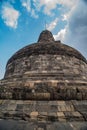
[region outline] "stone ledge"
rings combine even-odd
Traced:
[[[0,105],[0,118],[3,119],[11,119],[18,120],[35,121],[55,121],[59,122],[74,121],[87,121],[87,114],[86,116],[87,110],[87,102],[86,100],[82,102],[83,101],[75,101],[77,100],[73,101],[33,101],[29,100],[25,101],[13,100],[0,100],[1,104]]]

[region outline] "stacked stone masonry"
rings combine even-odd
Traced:
[[[53,37],[51,32],[46,30],[41,33],[37,43],[32,44],[25,47],[21,49],[12,56],[8,61],[6,66],[6,70],[4,78],[0,82],[0,120],[0,130],[4,129],[7,130],[13,130],[13,128],[23,130],[60,130],[87,130],[87,61],[82,55],[82,54],[73,48],[63,44],[59,41],[55,41]]]
[[[5,119],[6,119],[23,120],[31,122],[34,121],[38,121],[51,122],[55,121],[62,122],[73,121],[71,122],[78,121],[87,121],[87,102],[85,101],[78,101],[74,100],[68,101],[35,101],[29,100],[25,101],[15,100],[0,100],[0,118]]]
[[[14,60],[14,61],[7,65],[5,76],[5,79],[0,82],[0,88],[1,86],[0,93],[0,98],[9,99],[32,99],[43,100],[41,99],[47,100],[45,99],[52,100],[58,99],[62,100],[75,99],[82,100],[82,99],[86,100],[87,98],[87,64],[83,61],[74,57],[65,56],[57,55],[34,55],[27,57],[28,56],[18,59]],[[32,93],[33,89],[35,93]]]

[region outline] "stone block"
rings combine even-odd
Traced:
[[[39,112],[38,117],[38,121],[47,121],[48,114],[46,113],[48,112]]]
[[[77,98],[78,100],[82,100],[82,93],[77,93],[76,99]]]
[[[38,113],[39,112],[34,111],[30,113],[31,120],[32,119],[37,119]]]
[[[0,100],[0,106],[2,104],[3,100]]]
[[[66,105],[65,101],[57,101],[57,105]]]
[[[74,109],[73,105],[66,105],[65,108],[66,106],[66,111],[74,111]]]
[[[58,121],[62,121],[62,122],[66,121],[65,116],[63,112],[57,112],[58,120]]]
[[[54,122],[52,121],[58,121],[57,113],[53,112],[48,112],[48,119],[46,120]]]
[[[76,112],[72,112],[72,115],[77,117],[81,117],[82,116],[79,112],[75,111]]]

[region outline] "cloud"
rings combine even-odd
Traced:
[[[75,5],[69,12],[62,14],[62,19],[60,20],[64,21],[68,21],[70,16],[71,16],[72,13],[75,7]]]
[[[58,18],[54,18],[56,19],[49,24],[47,24],[47,29],[51,31],[55,28],[58,23]]]
[[[67,25],[56,34],[54,36],[56,40],[60,40],[65,43],[75,48],[81,52],[86,58],[87,56],[87,0],[79,0],[76,2],[78,3],[74,5],[76,6],[73,6],[74,2],[73,1],[72,7],[71,9],[63,14],[61,14],[62,18],[62,21],[67,21]]]
[[[22,6],[26,8],[29,13],[31,10],[31,4],[30,0],[21,0]]]
[[[86,4],[87,4],[87,0],[83,0]]]
[[[63,28],[65,29],[61,29],[56,35],[53,35],[56,41],[57,40],[62,40],[60,41],[64,42],[66,32],[66,28]]]
[[[59,4],[60,5],[62,6],[62,10],[65,10],[64,6],[65,7],[71,9],[73,6],[74,8],[75,3],[76,5],[76,0],[71,0],[73,1],[67,0],[67,2],[63,0],[20,0],[22,4],[23,7],[26,8],[26,9],[32,17],[37,18],[39,17],[39,12],[41,12],[45,14],[45,15],[52,16],[56,14],[54,10],[58,9],[57,10],[60,8]]]
[[[38,18],[38,14],[37,16],[36,11],[37,13],[36,9],[32,8],[31,5],[31,0],[21,0],[22,6],[26,8],[27,12],[30,13],[31,17],[36,18]]]
[[[51,15],[52,17],[53,12],[52,11],[56,9],[57,9],[58,6],[56,5],[62,5],[63,6],[62,10],[63,8],[64,10],[64,6],[70,8],[70,9],[76,4],[78,0],[77,1],[75,0],[66,0],[68,1],[62,0],[33,0],[34,4],[38,11],[38,8],[40,10],[43,6],[43,12],[47,15]]]
[[[83,55],[87,57],[87,0],[82,0],[78,2],[78,3],[70,15],[69,19],[68,20],[67,31],[65,35],[65,43],[67,43],[73,46],[74,47],[75,47],[80,51],[81,51]]]
[[[19,11],[17,11],[17,10],[13,8],[13,6],[7,3],[4,3],[2,9],[1,13],[2,17],[2,19],[3,19],[5,24],[10,27],[16,29],[17,28],[18,20],[18,19],[20,15]]]

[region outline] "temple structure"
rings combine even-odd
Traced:
[[[19,121],[25,121],[20,125],[22,126],[23,125],[27,127],[25,129],[20,129],[22,130],[27,130],[27,128],[33,130],[56,130],[60,128],[60,125],[62,130],[68,129],[69,130],[86,130],[87,128],[87,61],[82,55],[82,54],[75,49],[69,46],[65,45],[59,41],[55,41],[51,32],[47,30],[44,30],[40,35],[37,43],[34,43],[27,46],[21,49],[12,56],[8,61],[6,66],[6,70],[4,78],[0,81],[0,118],[3,119],[0,125],[4,128],[5,127],[2,122],[7,123],[8,121],[8,124],[13,122],[13,126],[12,127],[15,125],[14,121],[18,120]],[[18,123],[16,121],[16,125],[17,129],[20,127]],[[32,126],[30,123],[31,121],[33,124]],[[11,119],[10,123],[9,119]],[[7,128],[10,130],[9,127]]]

